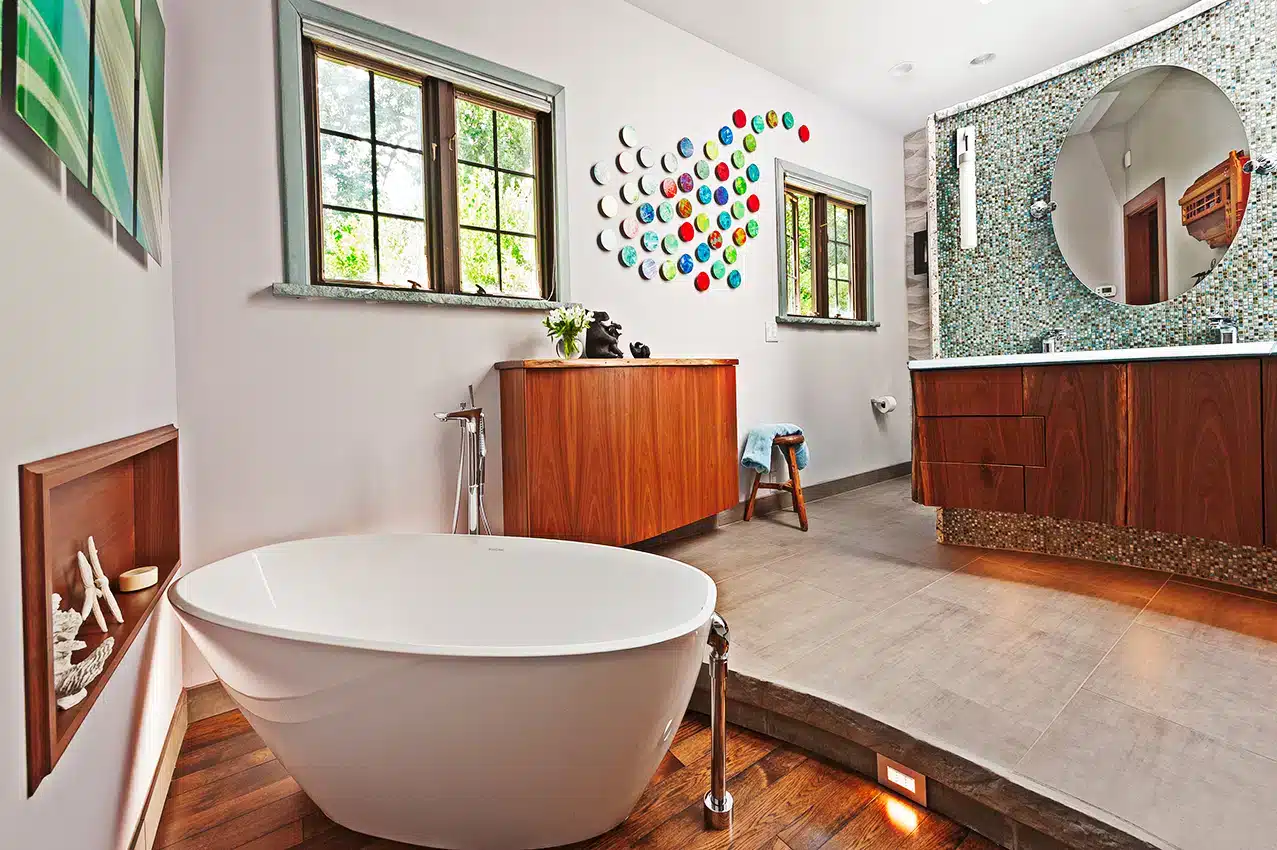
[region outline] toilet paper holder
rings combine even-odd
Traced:
[[[895,397],[890,395],[875,397],[871,399],[871,403],[876,413],[884,415],[888,414],[897,409],[898,403]]]

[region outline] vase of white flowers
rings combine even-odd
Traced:
[[[556,308],[542,321],[547,331],[547,336],[556,341],[556,351],[559,358],[569,360],[581,357],[583,350],[583,339],[585,332],[594,320],[594,314],[577,303],[564,307]]]

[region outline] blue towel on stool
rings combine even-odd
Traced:
[[[792,424],[773,424],[753,428],[748,433],[741,462],[743,466],[760,473],[770,473],[774,438],[781,436],[798,435],[803,433],[801,428]],[[808,464],[809,456],[807,445],[805,442],[798,447],[796,455],[799,470],[805,469]]]

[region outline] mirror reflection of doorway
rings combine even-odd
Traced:
[[[1124,205],[1125,281],[1126,303],[1132,305],[1145,305],[1163,302],[1168,299],[1168,282],[1166,220],[1166,180],[1162,178]]]

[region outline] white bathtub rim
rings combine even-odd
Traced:
[[[695,616],[681,623],[653,633],[601,641],[551,645],[483,646],[471,645],[417,644],[335,635],[263,624],[211,611],[184,598],[179,591],[185,578],[198,571],[215,567],[228,560],[252,553],[286,545],[355,537],[395,537],[448,538],[460,535],[404,532],[400,533],[358,533],[300,538],[252,548],[191,570],[172,584],[165,595],[180,617],[187,616],[236,631],[317,645],[403,655],[449,658],[543,658],[599,655],[654,646],[692,634],[703,628],[715,612],[717,601],[717,585],[711,577],[698,568],[665,556],[631,550],[646,557],[659,558],[702,577],[708,588],[706,601]],[[545,541],[577,547],[614,551],[616,547],[570,541]],[[525,541],[537,538],[515,538],[492,535],[487,540]]]

